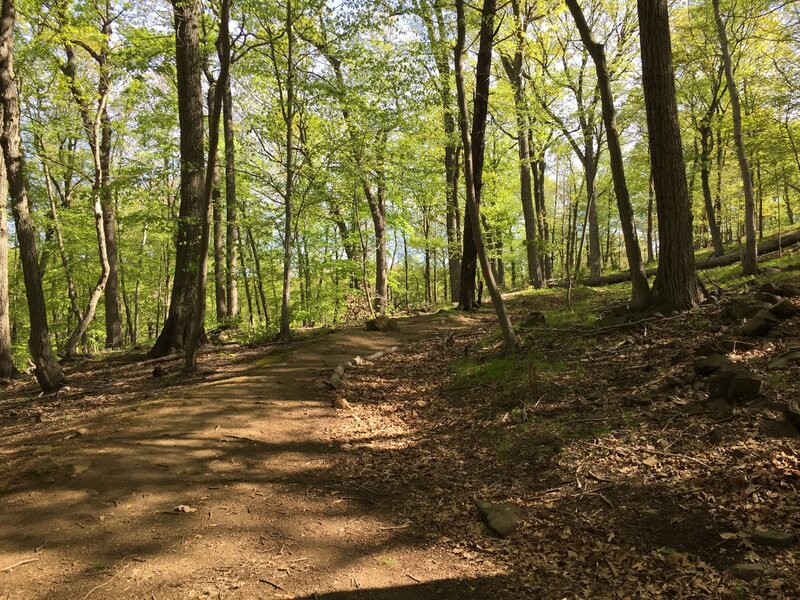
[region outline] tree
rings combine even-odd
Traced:
[[[17,370],[14,363],[9,314],[8,248],[8,233],[7,210],[8,185],[4,160],[0,159],[0,377],[7,378],[16,374]]]
[[[201,309],[197,303],[198,270],[201,260],[202,223],[205,218],[204,189],[204,170],[205,160],[204,137],[203,98],[201,83],[202,63],[199,40],[199,5],[197,0],[173,0],[176,58],[181,166],[180,201],[173,286],[167,319],[159,336],[150,351],[150,356],[157,357],[185,349],[193,319]]]
[[[622,228],[632,285],[632,307],[643,308],[649,301],[649,287],[634,220],[634,213],[625,176],[623,154],[618,132],[612,87],[604,46],[595,40],[577,0],[566,0],[566,4],[572,14],[584,45],[595,63],[601,99],[602,113],[605,127],[615,194]]]
[[[48,326],[47,314],[36,248],[36,234],[29,208],[20,133],[20,115],[18,89],[14,74],[14,47],[13,34],[16,17],[14,0],[3,0],[0,9],[0,109],[2,113],[2,130],[0,134],[0,145],[3,155],[19,245],[31,326],[29,347],[34,364],[34,370],[37,380],[44,391],[49,392],[59,389],[66,383],[63,371],[53,355]]]
[[[468,215],[472,226],[472,237],[476,253],[481,264],[482,274],[491,297],[499,322],[504,341],[505,351],[510,352],[516,348],[516,341],[513,327],[506,311],[504,302],[496,283],[485,247],[481,227],[480,211],[476,191],[477,187],[473,162],[472,139],[468,124],[469,112],[466,97],[463,68],[463,57],[466,33],[466,22],[463,0],[456,0],[457,16],[457,39],[455,47],[455,70],[461,134],[464,151],[464,174]],[[485,0],[483,15],[493,14],[494,0]],[[475,120],[473,115],[473,130],[482,130],[485,124]],[[484,102],[476,92],[475,101],[476,105]],[[487,26],[486,22],[482,22],[481,28]],[[491,65],[485,65],[487,69]],[[488,25],[492,25],[491,20]]]
[[[689,309],[697,306],[702,299],[702,293],[697,281],[692,243],[692,216],[678,118],[667,0],[637,0],[639,18],[643,89],[647,118],[651,168],[658,216],[659,250],[659,262],[657,276],[653,289],[652,303],[667,310]]]
[[[758,272],[758,252],[755,221],[755,202],[753,188],[752,176],[744,145],[742,126],[741,104],[734,76],[733,67],[726,27],[721,14],[719,0],[711,0],[717,29],[730,102],[733,121],[734,142],[741,174],[745,204],[745,233],[746,239],[743,257],[743,271],[745,275],[752,275]]]

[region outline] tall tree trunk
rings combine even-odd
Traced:
[[[233,118],[233,101],[229,74],[223,86],[223,127],[225,147],[225,179],[226,201],[226,236],[225,240],[226,272],[226,301],[227,317],[236,317],[239,313],[238,284],[238,257],[239,245],[238,241],[236,179],[235,144],[235,138]]]
[[[595,40],[577,0],[566,0],[567,5],[575,21],[584,45],[595,63],[601,99],[602,113],[605,127],[615,193],[632,281],[632,306],[638,309],[643,308],[649,300],[649,286],[634,221],[634,212],[631,203],[625,176],[623,155],[616,122],[616,113],[604,46]]]
[[[14,363],[10,321],[8,262],[8,233],[7,210],[8,184],[4,160],[0,160],[0,377],[8,378],[16,374],[17,370]]]
[[[214,263],[215,305],[217,322],[221,322],[228,316],[227,301],[227,292],[225,268],[225,245],[221,201],[221,192],[219,186],[219,175],[217,170],[214,179],[212,197],[213,232],[214,242],[213,247]]]
[[[470,159],[474,180],[466,185],[473,190],[478,216],[480,212],[482,177],[485,149],[485,134],[491,74],[491,61],[495,30],[494,21],[496,10],[496,0],[484,0],[481,15],[480,37],[475,77],[476,82],[474,95],[472,129],[470,136],[471,146],[469,151],[464,146],[464,164]],[[461,263],[461,275],[459,287],[459,309],[468,311],[478,307],[476,296],[476,284],[478,253],[478,245],[473,233],[480,230],[480,220],[474,223],[472,211],[466,210],[464,216],[463,249]],[[463,60],[459,54],[457,61]],[[462,147],[464,137],[462,132]],[[471,151],[471,156],[466,156]]]
[[[790,225],[795,225],[794,215],[791,204],[790,200],[789,189],[788,181],[784,181],[784,200],[786,208],[787,213],[787,217]]]
[[[652,303],[668,311],[693,308],[702,300],[702,293],[697,280],[692,243],[692,216],[681,141],[672,57],[667,0],[637,0],[640,31],[642,79],[647,118],[651,166],[658,217],[659,247],[659,260],[657,276],[653,289]]]
[[[7,177],[21,260],[30,319],[30,331],[29,346],[34,364],[34,370],[37,380],[44,391],[48,392],[59,389],[66,383],[63,371],[53,355],[48,328],[47,314],[36,250],[36,231],[30,214],[25,181],[20,132],[20,111],[17,84],[14,76],[13,33],[16,17],[14,0],[3,0],[0,9],[0,107],[2,111],[2,128],[0,140]]]
[[[724,250],[717,213],[714,209],[714,205],[710,183],[711,161],[711,153],[713,149],[713,132],[711,128],[710,123],[704,120],[699,127],[700,131],[701,153],[700,157],[701,185],[703,194],[705,210],[707,216],[709,231],[714,249],[714,256],[723,256]]]
[[[473,163],[472,140],[468,125],[469,112],[464,85],[463,60],[466,32],[466,20],[464,12],[464,0],[456,0],[457,18],[457,40],[455,48],[455,70],[461,134],[464,151],[464,173],[468,214],[472,225],[472,236],[476,252],[481,264],[482,275],[490,294],[499,322],[504,341],[505,350],[510,353],[517,347],[513,327],[506,311],[504,301],[495,281],[482,235],[480,214],[478,202],[475,173],[479,173],[482,168],[482,161],[475,172]],[[484,0],[483,15],[494,14],[495,0]],[[481,23],[481,39],[487,26],[493,35],[493,19]],[[486,123],[473,120],[473,129],[484,130]],[[488,62],[485,66],[488,74],[490,69],[491,51],[490,43]],[[475,103],[485,102],[488,98],[481,101],[476,91]],[[474,112],[478,112],[477,105]]]
[[[517,130],[518,167],[520,178],[520,191],[525,231],[525,244],[528,272],[528,282],[537,289],[542,287],[544,276],[537,245],[540,235],[534,202],[531,163],[531,154],[529,144],[529,125],[527,113],[528,109],[522,75],[525,41],[526,16],[522,13],[519,0],[513,0],[512,5],[515,21],[515,50],[513,58],[502,56],[502,64],[514,91],[515,111]]]
[[[647,230],[647,262],[650,263],[654,262],[655,258],[654,253],[654,228],[653,217],[654,199],[655,195],[653,187],[652,173],[648,179],[648,197]]]
[[[294,100],[294,58],[293,54],[294,42],[292,7],[291,0],[286,0],[286,14],[285,27],[287,38],[287,49],[286,96],[282,108],[286,130],[286,172],[284,202],[284,240],[282,296],[279,337],[284,342],[288,341],[290,336],[290,294],[291,272],[292,220],[293,187],[294,173],[293,155],[294,115],[295,111]]]
[[[743,271],[745,275],[752,275],[758,273],[757,242],[755,219],[755,203],[751,173],[743,142],[741,107],[738,90],[735,82],[726,27],[721,15],[719,0],[712,0],[712,3],[725,73],[732,114],[734,142],[742,178],[745,201],[745,234],[746,238],[743,259]]]
[[[228,31],[229,23],[230,0],[222,0],[221,4],[219,34],[217,42],[222,48],[221,54],[220,72],[217,79],[218,84],[215,89],[209,122],[209,145],[202,199],[202,215],[199,265],[197,277],[195,304],[198,312],[190,319],[184,367],[186,373],[194,372],[197,368],[197,352],[203,335],[206,312],[206,294],[208,263],[214,182],[217,175],[216,167],[223,89],[224,83],[228,76],[230,52],[229,48],[230,38]]]
[[[201,243],[203,224],[207,220],[204,198],[204,167],[205,163],[203,97],[201,82],[203,60],[199,44],[199,9],[198,0],[173,0],[175,34],[181,166],[180,197],[174,278],[170,300],[168,316],[161,332],[149,353],[150,357],[160,357],[186,348],[192,324],[201,308],[197,303],[198,270],[201,260]]]

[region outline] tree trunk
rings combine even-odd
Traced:
[[[475,76],[476,82],[474,97],[472,128],[470,136],[471,150],[464,147],[464,162],[471,161],[474,181],[467,184],[467,188],[472,187],[478,215],[480,214],[480,206],[482,186],[482,174],[484,161],[486,120],[488,113],[488,102],[490,89],[492,49],[495,35],[494,20],[496,9],[496,0],[484,0],[481,15],[480,38]],[[473,212],[467,209],[464,216],[463,249],[461,263],[461,276],[459,286],[459,309],[469,311],[479,306],[476,300],[476,284],[478,253],[478,246],[473,233],[480,230],[480,220],[473,224]],[[463,60],[459,54],[457,61]],[[466,155],[471,152],[471,157]]]
[[[637,309],[643,308],[649,300],[650,292],[638,237],[627,183],[625,179],[625,165],[622,155],[622,150],[617,129],[617,112],[614,106],[614,96],[611,86],[611,79],[606,62],[606,53],[603,44],[598,43],[594,38],[577,0],[565,0],[579,30],[584,45],[591,56],[597,72],[597,84],[600,89],[600,100],[608,145],[608,152],[611,159],[611,175],[614,181],[614,194],[617,199],[617,208],[623,236],[625,240],[625,247],[632,283],[631,306]]]
[[[222,218],[221,193],[219,186],[218,170],[214,177],[212,200],[213,230],[214,243],[213,247],[214,263],[215,298],[216,320],[221,323],[228,315],[227,302],[227,291],[225,269],[225,244]]]
[[[654,241],[653,237],[654,227],[653,219],[654,195],[652,176],[650,174],[648,187],[647,230],[647,263],[651,263],[655,261],[654,250]]]
[[[167,319],[159,336],[149,353],[149,357],[159,357],[185,350],[193,320],[201,308],[197,305],[198,270],[201,260],[202,225],[206,219],[204,197],[204,167],[205,163],[203,97],[201,81],[203,59],[199,48],[199,8],[197,0],[173,0],[175,34],[181,165],[180,200],[176,246],[175,271]]]
[[[709,231],[714,249],[714,256],[721,256],[725,253],[717,214],[714,208],[714,204],[710,184],[711,158],[711,153],[713,149],[713,133],[709,122],[704,120],[699,127],[700,131],[701,153],[700,157],[701,181],[705,210],[707,216]],[[711,116],[707,116],[709,121]]]
[[[4,161],[0,159],[0,377],[8,378],[16,374],[17,370],[14,363],[10,323],[9,300],[8,255],[8,233],[7,210],[8,185]]]
[[[290,299],[291,265],[293,181],[294,177],[293,151],[294,117],[294,58],[293,54],[294,38],[292,16],[292,5],[291,0],[286,0],[286,21],[287,48],[286,95],[282,108],[286,130],[286,172],[284,202],[284,240],[282,296],[279,337],[284,342],[288,341],[290,336]]]
[[[672,57],[667,0],[637,0],[640,31],[642,78],[647,117],[651,165],[658,219],[659,245],[659,258],[658,273],[653,289],[652,303],[668,311],[693,308],[702,300],[702,293],[697,280],[692,244],[692,216],[681,141]]]
[[[2,110],[2,128],[0,140],[6,171],[21,259],[31,326],[29,344],[37,380],[44,391],[51,392],[65,385],[66,381],[61,368],[52,352],[48,327],[46,308],[36,251],[36,231],[30,214],[25,181],[20,132],[20,111],[17,85],[14,77],[13,36],[15,21],[15,6],[13,0],[3,0],[0,9],[0,106]]]
[[[752,275],[758,273],[757,246],[757,239],[755,225],[755,203],[751,173],[743,142],[741,107],[739,96],[734,77],[730,48],[726,31],[726,27],[721,15],[719,0],[712,0],[715,20],[717,28],[731,107],[733,123],[734,142],[742,178],[745,201],[745,234],[746,238],[743,259],[743,271],[745,275]]]
[[[457,0],[457,40],[455,50],[455,70],[461,134],[464,151],[464,173],[468,214],[472,225],[472,237],[481,266],[483,277],[490,294],[499,322],[504,341],[505,350],[510,353],[516,349],[516,341],[513,327],[506,311],[502,296],[495,282],[483,239],[477,193],[475,173],[482,169],[482,161],[474,173],[472,141],[468,125],[468,109],[464,84],[463,65],[463,56],[466,33],[466,23],[463,0]],[[494,14],[495,0],[484,0],[483,16]],[[491,34],[493,34],[493,19],[481,23],[481,37],[483,41],[484,28],[488,27]],[[482,132],[485,128],[485,122],[473,121],[473,128]],[[489,58],[485,66],[487,74],[490,70],[491,46],[489,43]],[[476,92],[475,101],[476,105],[489,99],[479,100],[480,95]],[[477,105],[474,114],[478,112]],[[483,112],[484,120],[487,114]]]
[[[230,73],[223,86],[223,125],[225,148],[225,178],[226,200],[226,236],[225,240],[226,272],[226,301],[227,317],[236,317],[239,313],[238,284],[238,257],[239,245],[238,241],[236,180],[235,141],[233,118],[233,104],[230,77]]]

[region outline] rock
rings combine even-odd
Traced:
[[[780,319],[787,319],[796,315],[800,310],[791,300],[785,299],[776,303],[770,307],[769,312],[776,317]]]
[[[379,315],[377,318],[366,321],[365,326],[365,330],[370,331],[389,332],[398,330],[398,325],[397,320],[384,315]]]
[[[753,374],[742,372],[734,375],[729,384],[727,398],[732,402],[745,402],[757,399],[760,394],[762,385],[762,380]]]
[[[85,436],[89,434],[89,430],[86,428],[79,428],[75,430],[75,435],[79,437],[81,437]]]
[[[765,319],[761,317],[752,317],[743,326],[741,331],[742,335],[749,337],[758,337],[763,336],[770,332],[774,324],[771,319]]]
[[[346,399],[341,398],[337,398],[333,401],[332,405],[335,409],[340,410],[350,410],[353,408]]]
[[[745,319],[754,315],[760,310],[765,310],[770,307],[770,303],[761,301],[749,295],[742,295],[731,298],[724,311],[726,316],[735,320]]]
[[[800,296],[800,288],[788,283],[766,282],[758,288],[758,292],[764,292],[778,296],[785,297],[795,297]]]
[[[714,411],[714,416],[715,420],[725,420],[733,414],[733,407],[723,398],[716,398],[709,403],[709,408]]]
[[[46,454],[51,454],[55,449],[51,446],[44,445],[36,448],[33,453],[34,456],[42,456]]]
[[[780,284],[773,282],[765,282],[759,286],[758,291],[760,293],[765,293],[770,294],[776,296],[781,296],[781,288]]]
[[[767,292],[759,292],[755,294],[755,298],[760,301],[768,303],[771,305],[776,303],[780,301],[780,297],[774,294]]]
[[[59,469],[61,465],[52,458],[48,456],[36,462],[32,468],[32,472],[37,475],[45,475],[53,473]]]
[[[507,503],[495,504],[484,500],[480,500],[475,503],[480,515],[490,528],[501,537],[508,537],[515,531],[522,518],[522,511],[520,507],[512,503]]]
[[[92,462],[90,459],[81,459],[69,465],[70,470],[72,475],[76,476],[89,470],[91,466]]]
[[[800,429],[800,400],[796,399],[792,399],[786,402],[784,409],[784,415],[787,421],[789,422],[797,428]]]
[[[525,316],[520,323],[520,327],[527,329],[545,325],[546,321],[544,313],[540,311],[532,311]]]
[[[759,563],[740,563],[732,566],[731,569],[731,573],[738,578],[747,581],[752,581],[767,574],[765,566]]]
[[[721,369],[731,368],[734,364],[726,357],[715,353],[705,356],[700,356],[694,359],[693,364],[695,372],[701,375],[710,375]]]
[[[800,362],[800,348],[795,348],[775,357],[769,362],[768,367],[770,370],[784,368],[794,363]]]
[[[793,533],[769,529],[764,529],[760,530],[756,530],[750,538],[755,543],[763,546],[767,546],[775,548],[789,548],[795,545],[798,537]]]
[[[726,352],[745,352],[753,350],[758,346],[751,342],[740,340],[728,339],[726,340],[721,340],[719,343],[720,348]]]
[[[765,432],[769,437],[780,438],[796,438],[800,436],[800,432],[790,421],[783,419],[785,420],[770,420],[765,423]]]
[[[713,444],[719,444],[723,439],[723,435],[721,429],[715,428],[709,432],[708,437],[709,441]]]

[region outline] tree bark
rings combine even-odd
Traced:
[[[652,303],[668,311],[695,308],[703,298],[697,279],[692,244],[692,216],[681,141],[672,57],[667,0],[637,0],[640,35],[643,87],[647,118],[651,165],[658,219],[659,245],[659,262],[657,276],[653,289]]]
[[[471,133],[468,127],[468,108],[465,91],[463,69],[463,56],[466,33],[466,23],[463,0],[456,0],[457,18],[457,40],[455,48],[455,70],[461,134],[464,151],[464,173],[468,214],[472,225],[472,236],[476,252],[481,264],[482,275],[490,294],[499,322],[504,341],[505,350],[510,353],[516,349],[516,341],[513,327],[506,311],[504,301],[495,281],[482,236],[479,207],[477,198],[475,173],[482,169],[482,160],[478,170],[474,171]],[[494,14],[495,0],[484,0],[483,15]],[[473,120],[473,128],[483,132],[486,123]],[[481,26],[483,39],[483,28],[488,26],[491,32],[493,20],[487,22],[483,21]],[[488,97],[481,100],[477,92],[474,100],[476,104],[487,101]],[[491,47],[490,42],[488,62],[485,66],[488,73],[490,69]],[[479,111],[476,105],[474,114]],[[484,120],[487,114],[483,112]]]
[[[474,180],[466,186],[472,187],[479,216],[482,187],[482,177],[485,149],[485,134],[490,88],[492,50],[495,32],[494,21],[496,10],[496,0],[484,0],[481,15],[480,37],[475,76],[476,81],[474,97],[472,121],[472,130],[470,134],[471,147],[470,151],[464,146],[464,154],[465,172],[467,159],[471,162]],[[480,230],[480,220],[473,224],[473,211],[466,210],[464,216],[463,249],[461,263],[461,276],[459,286],[459,309],[468,311],[478,307],[476,296],[476,284],[478,253],[477,243],[473,233]],[[459,54],[457,61],[463,60]],[[464,136],[462,130],[462,147]],[[466,156],[471,151],[471,156]]]
[[[61,388],[66,382],[63,372],[52,352],[48,327],[47,314],[36,250],[36,233],[29,209],[20,136],[20,111],[17,84],[14,76],[13,33],[16,17],[14,0],[2,0],[0,7],[0,108],[2,112],[2,128],[0,140],[6,171],[21,259],[31,326],[29,346],[34,364],[34,371],[38,382],[44,391],[50,392]]]
[[[235,144],[235,138],[233,118],[233,103],[230,79],[230,73],[223,86],[223,127],[225,147],[225,179],[226,201],[226,234],[225,239],[226,275],[226,301],[227,317],[236,317],[239,313],[238,282],[238,255],[239,245],[238,241],[237,210]]]
[[[4,160],[0,160],[0,377],[5,378],[11,377],[17,373],[14,361],[10,323],[9,298],[8,259],[8,233],[7,210],[8,185]]]
[[[214,243],[213,247],[214,263],[215,305],[217,322],[221,322],[228,316],[227,301],[227,290],[225,269],[226,265],[225,252],[225,245],[221,201],[221,192],[219,186],[219,175],[217,171],[214,178],[212,198],[213,231]]]
[[[711,161],[711,153],[713,149],[713,134],[710,123],[710,115],[714,113],[709,113],[700,124],[699,128],[701,147],[700,164],[701,174],[701,185],[703,194],[705,210],[707,217],[709,229],[715,256],[721,256],[725,253],[717,214],[715,210],[710,183]]]
[[[753,190],[752,177],[745,150],[743,141],[741,107],[738,91],[734,77],[732,61],[725,23],[721,16],[719,0],[712,0],[712,4],[721,50],[732,114],[734,142],[742,178],[745,201],[745,234],[746,240],[742,262],[744,275],[752,275],[758,273],[757,246],[757,239],[755,221],[755,203]]]
[[[286,130],[286,164],[284,204],[284,243],[282,296],[279,337],[284,342],[288,341],[290,336],[290,294],[291,272],[292,220],[292,211],[294,172],[293,154],[294,116],[295,109],[294,102],[294,58],[293,54],[294,42],[292,8],[291,0],[286,0],[286,16],[287,54],[286,89],[285,102],[281,102]]]
[[[594,38],[577,0],[566,0],[567,5],[575,21],[584,45],[595,63],[601,99],[601,105],[609,152],[614,189],[632,282],[632,295],[631,306],[637,309],[643,308],[649,301],[649,287],[635,226],[633,208],[631,204],[625,175],[623,155],[616,122],[616,114],[610,77],[606,61],[605,49]]]
[[[201,261],[201,249],[202,225],[206,219],[204,199],[204,167],[205,161],[203,99],[201,80],[203,63],[199,42],[199,9],[198,0],[173,0],[175,34],[181,165],[180,197],[174,278],[169,307],[169,313],[163,328],[149,354],[153,358],[185,350],[193,320],[201,308],[197,304],[198,269]]]

